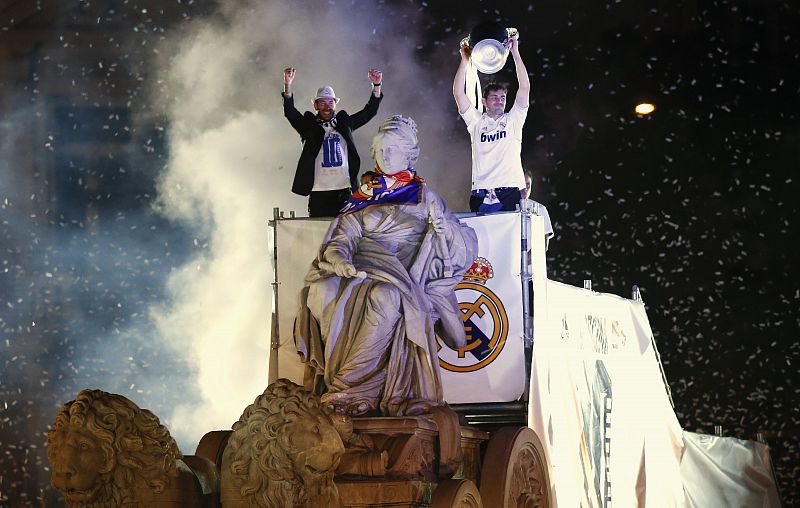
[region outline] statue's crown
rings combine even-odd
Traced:
[[[488,280],[494,276],[491,264],[486,258],[478,257],[466,272],[463,278],[464,281],[473,282],[481,284],[485,284]]]

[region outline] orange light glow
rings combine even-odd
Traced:
[[[651,113],[655,110],[655,106],[650,103],[641,103],[636,105],[635,112],[640,115],[647,115]]]

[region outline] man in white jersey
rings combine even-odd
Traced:
[[[335,111],[339,100],[331,86],[321,86],[312,100],[316,114],[307,111],[303,115],[295,108],[293,94],[291,87],[296,74],[296,68],[291,67],[284,69],[284,89],[283,94],[284,114],[294,129],[300,134],[303,145],[292,188],[293,193],[309,197],[309,217],[335,217],[351,195],[351,190],[357,187],[360,161],[352,136],[352,131],[364,125],[376,115],[381,99],[382,71],[370,68],[368,76],[373,88],[369,100],[362,110],[350,115],[345,111]]]
[[[486,111],[482,114],[473,107],[465,90],[467,72],[471,51],[468,46],[461,46],[461,61],[454,79],[453,92],[457,106],[470,134],[472,147],[472,192],[470,198],[470,208],[472,212],[489,213],[499,211],[514,211],[522,196],[521,192],[525,187],[521,156],[522,129],[528,112],[530,85],[528,74],[519,52],[517,37],[512,37],[505,42],[513,58],[518,82],[518,90],[512,107],[509,112],[505,112],[507,90],[504,85],[491,83],[484,88],[482,102]]]

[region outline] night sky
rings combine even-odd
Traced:
[[[296,95],[303,98],[323,83],[333,83],[346,110],[357,111],[368,96],[367,68],[383,68],[385,99],[378,116],[407,113],[419,122],[422,157],[417,170],[455,211],[466,211],[469,182],[469,140],[450,93],[460,40],[480,20],[495,20],[520,30],[520,49],[532,80],[531,103],[523,138],[523,164],[535,173],[533,198],[547,205],[556,232],[547,255],[549,278],[575,285],[591,278],[594,290],[629,296],[633,284],[640,286],[680,422],[686,430],[710,433],[720,424],[726,435],[751,440],[760,431],[767,437],[785,506],[800,505],[800,344],[800,276],[794,236],[798,231],[797,172],[800,161],[800,3],[776,0],[728,1],[502,2],[338,1],[318,2],[102,1],[0,1],[0,481],[0,506],[58,506],[49,484],[44,438],[58,407],[87,386],[123,394],[160,416],[186,453],[192,453],[198,431],[181,422],[201,420],[204,430],[228,427],[264,385],[248,386],[233,412],[217,405],[208,385],[265,381],[271,269],[267,222],[274,206],[304,214],[306,200],[288,193],[301,144],[280,111],[281,68],[297,66]],[[377,121],[372,121],[355,138],[365,161]],[[655,113],[643,118],[632,111],[640,99],[655,103]],[[512,63],[495,77],[514,84]]]

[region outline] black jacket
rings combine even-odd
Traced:
[[[308,196],[312,190],[314,183],[314,174],[316,158],[321,148],[324,135],[324,128],[318,124],[316,115],[308,110],[302,115],[294,106],[293,96],[288,98],[283,96],[284,114],[294,129],[300,134],[303,145],[292,188],[293,193],[304,196]],[[352,138],[352,131],[364,125],[377,114],[378,108],[384,94],[377,98],[371,93],[368,102],[362,110],[350,116],[346,111],[336,111],[336,130],[345,140],[347,147],[349,174],[351,183],[351,189],[356,189],[360,167],[360,159]]]

